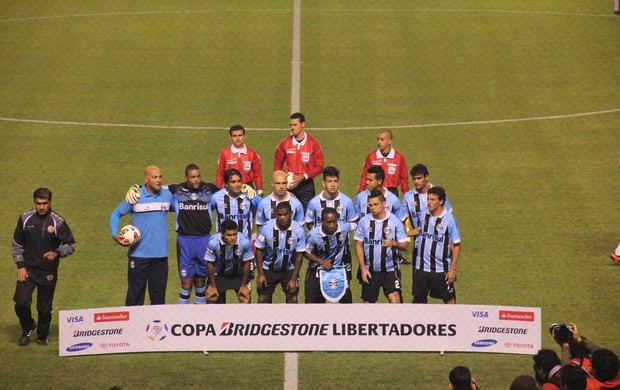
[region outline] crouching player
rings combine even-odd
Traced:
[[[347,236],[355,228],[357,224],[339,221],[339,214],[334,207],[325,207],[321,213],[321,223],[314,227],[308,234],[306,240],[306,251],[303,255],[310,261],[305,281],[305,303],[326,303],[326,298],[324,294],[328,294],[330,301],[338,301],[342,303],[352,303],[352,298],[346,275],[344,258],[348,244]],[[334,273],[341,270],[340,275],[321,277],[326,272]],[[322,279],[329,278],[325,280],[325,284]],[[328,285],[327,290],[324,285]],[[323,289],[320,288],[323,283]]]
[[[220,224],[220,232],[214,235],[209,241],[204,258],[207,264],[209,283],[207,291],[207,298],[210,303],[226,303],[223,298],[228,290],[234,290],[237,294],[239,303],[251,303],[250,266],[254,257],[250,239],[244,234],[239,232],[237,224],[233,220],[227,219]]]

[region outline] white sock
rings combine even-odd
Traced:
[[[614,254],[618,256],[620,256],[620,242],[614,251]],[[620,1],[620,0],[616,0],[619,1]]]

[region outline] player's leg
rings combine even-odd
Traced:
[[[158,258],[150,259],[150,266],[148,270],[148,287],[150,300],[152,305],[165,304],[165,299],[168,275],[168,260],[167,256],[162,258]]]
[[[399,269],[390,272],[384,273],[382,286],[385,295],[389,303],[402,303],[402,292],[401,273]]]
[[[412,291],[413,295],[413,302],[411,303],[425,304],[427,303],[427,299],[430,288],[430,274],[420,269],[415,269],[414,266],[413,283]]]
[[[611,259],[613,259],[615,263],[620,263],[620,241],[618,245],[616,248],[610,255]],[[620,3],[620,0],[616,0],[616,5],[619,1]]]
[[[47,345],[47,339],[49,334],[51,321],[52,321],[52,311],[53,299],[57,280],[56,277],[58,275],[53,275],[53,279],[47,283],[40,283],[37,288],[37,307],[38,317],[37,338],[37,342],[43,346]]]
[[[14,308],[22,329],[22,335],[19,341],[19,345],[23,346],[27,344],[32,333],[36,329],[36,325],[31,313],[32,295],[37,283],[30,279],[30,278],[23,282],[16,282],[16,286],[13,299],[15,303]]]
[[[367,284],[362,282],[362,289],[361,298],[364,303],[376,303],[378,299],[380,289],[382,280],[380,272],[371,274],[370,282]]]
[[[430,295],[432,298],[439,299],[443,300],[444,303],[449,304],[456,304],[456,294],[454,284],[448,284],[446,281],[446,274],[442,272],[438,273],[431,273],[431,284]]]
[[[305,291],[304,292],[305,303],[325,303],[326,301],[321,292],[320,287],[320,280],[319,276],[318,269],[314,268],[308,268],[307,271],[304,286]]]
[[[265,285],[261,286],[257,286],[258,299],[258,303],[272,303],[272,297],[275,290],[275,286],[277,285],[278,281],[274,272],[269,270],[262,270],[265,277],[266,281]]]
[[[176,244],[177,264],[179,276],[181,281],[181,285],[179,295],[179,304],[189,304],[191,301],[191,293],[193,282],[193,275],[188,275],[191,271],[191,260],[190,262],[191,255],[189,250],[191,245],[191,243],[187,237],[182,235],[177,235]]]
[[[127,306],[143,305],[146,291],[147,277],[148,259],[140,258],[134,258],[128,257],[128,286],[125,304]]]
[[[298,277],[295,281],[296,288],[292,291],[289,287],[289,283],[292,279],[293,270],[290,270],[283,272],[283,276],[281,279],[280,284],[285,295],[287,304],[298,304],[298,295],[300,283]]]

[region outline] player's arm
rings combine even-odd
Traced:
[[[446,281],[449,283],[455,283],[457,276],[457,268],[460,254],[461,246],[461,242],[450,242],[450,248],[452,252],[452,260],[449,271],[446,275]]]
[[[333,268],[333,266],[330,262],[320,258],[312,253],[306,250],[303,254],[304,257],[311,261],[316,263],[322,268],[326,270],[329,270]]]
[[[400,242],[389,238],[384,240],[383,246],[386,247],[394,247],[400,251],[406,251],[408,245],[408,241],[406,241]]]
[[[274,159],[274,172],[279,171],[283,169],[283,165],[286,157],[286,151],[284,147],[284,141],[282,141],[276,148]]]
[[[251,270],[251,263],[253,259],[247,260],[249,261],[244,261],[243,266],[243,273],[242,282],[239,291],[237,295],[238,297],[239,303],[251,303],[251,292],[249,283]]]
[[[257,281],[257,285],[260,286],[265,286],[266,284],[266,280],[265,276],[263,272],[263,259],[264,253],[262,248],[257,247],[256,250],[255,255],[256,261]]]
[[[224,183],[223,177],[226,165],[225,149],[224,149],[220,152],[219,156],[216,169],[216,184],[215,182],[216,187],[220,188],[220,190],[223,186],[223,181]]]
[[[301,268],[303,260],[303,252],[295,252],[295,262],[293,271],[292,276],[288,283],[288,290],[289,294],[293,294],[297,293],[299,286],[297,282],[299,278],[299,275]]]
[[[216,284],[215,271],[215,266],[213,261],[207,261],[208,278],[209,284],[206,293],[207,300],[212,303],[214,303],[218,301],[219,296]]]
[[[371,276],[368,270],[365,265],[364,256],[364,252],[363,241],[356,239],[356,245],[355,249],[359,267],[361,274],[362,281],[367,284],[370,282]]]
[[[18,220],[16,228],[14,233],[12,245],[12,253],[15,264],[17,268],[17,273],[16,278],[18,282],[23,282],[27,279],[28,275],[27,269],[25,268],[24,245],[25,235],[23,229],[23,225],[21,215]]]
[[[324,165],[324,154],[320,144],[317,139],[313,139],[314,141],[314,150],[311,154],[311,162],[306,173],[307,175],[307,179],[311,179],[323,173]]]
[[[122,246],[129,246],[124,241],[122,237],[119,233],[119,224],[122,217],[130,212],[132,208],[132,205],[125,201],[122,201],[115,209],[111,214],[110,221],[110,225],[111,233],[113,240]]]
[[[52,252],[56,253],[53,258],[49,258],[47,259],[52,260],[57,257],[62,258],[70,255],[74,253],[75,249],[76,243],[71,230],[66,221],[63,221],[58,227],[58,237],[60,244],[58,248]]]

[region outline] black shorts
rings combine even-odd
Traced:
[[[399,269],[388,272],[377,272],[371,273],[370,284],[362,283],[362,292],[361,296],[362,300],[366,302],[375,303],[378,299],[380,289],[383,288],[384,295],[387,296],[394,292],[401,294],[401,273]]]
[[[307,206],[310,200],[316,196],[314,183],[313,179],[306,179],[299,183],[297,187],[291,191],[298,199],[302,204],[305,212],[307,210]]]
[[[219,295],[225,294],[229,290],[234,290],[237,294],[242,285],[243,279],[243,275],[225,276],[216,275],[215,277],[217,289]],[[247,286],[251,288],[249,281]]]
[[[417,269],[415,269],[413,276],[413,296],[425,300],[429,293],[432,298],[439,299],[446,301],[456,297],[456,292],[453,284],[447,284],[445,278],[447,274],[442,272],[438,273],[432,273]]]
[[[257,286],[258,295],[263,295],[272,296],[275,291],[276,285],[280,284],[284,293],[288,296],[296,296],[297,292],[291,295],[288,290],[288,284],[291,279],[293,274],[293,270],[281,271],[277,271],[263,270],[266,280],[266,287]],[[299,287],[299,278],[296,282],[297,287]]]

